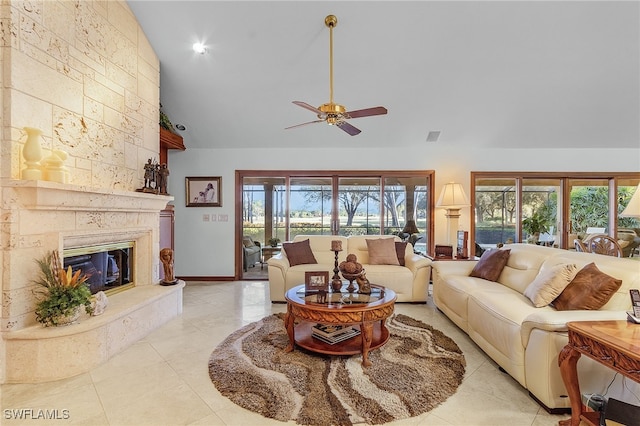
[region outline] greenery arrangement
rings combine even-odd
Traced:
[[[278,238],[274,237],[269,239],[268,239],[267,243],[273,247],[275,247],[282,241]]]
[[[91,292],[85,281],[90,277],[79,270],[72,274],[71,266],[65,271],[61,264],[58,252],[53,251],[43,259],[37,260],[40,270],[40,277],[34,282],[42,287],[38,293],[44,297],[38,303],[35,311],[37,321],[47,326],[56,326],[66,322],[65,318],[73,316],[80,307],[84,306],[86,313],[91,314],[93,310],[91,303]]]
[[[530,217],[526,218],[522,221],[522,228],[529,236],[530,242],[536,242],[541,234],[549,231],[549,227],[551,222],[550,218],[544,209],[540,209]]]

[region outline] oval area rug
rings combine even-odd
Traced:
[[[421,414],[434,408],[454,393],[463,379],[466,364],[463,354],[453,340],[432,327],[405,315],[397,314],[386,320],[391,338],[382,348],[370,352],[369,358],[374,364],[367,368],[361,366],[361,355],[347,356],[327,356],[310,352],[296,346],[294,352],[284,353],[288,340],[282,314],[275,314],[247,325],[228,336],[212,353],[209,360],[209,375],[217,389],[236,404],[267,417],[282,421],[292,420],[304,425],[348,425],[360,423],[380,424]]]

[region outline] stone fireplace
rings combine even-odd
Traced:
[[[182,312],[182,290],[184,283],[166,287],[158,285],[159,247],[159,213],[173,197],[129,191],[90,188],[52,182],[20,180],[3,182],[3,200],[10,200],[10,205],[4,205],[12,228],[12,250],[5,252],[4,267],[2,333],[5,345],[6,357],[4,376],[7,383],[24,383],[54,380],[82,373],[101,363]],[[131,247],[126,253],[134,257],[129,262],[126,290],[109,295],[109,304],[104,314],[97,316],[84,315],[78,323],[70,326],[45,328],[35,321],[34,309],[36,301],[34,280],[38,272],[35,260],[54,250],[72,255],[86,253],[89,247],[98,252],[97,247],[106,248],[105,271],[109,271],[109,248],[114,253],[124,247]]]

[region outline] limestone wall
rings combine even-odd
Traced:
[[[20,169],[24,167],[21,150],[26,138],[23,127],[36,127],[43,131],[42,147],[48,149],[62,149],[70,155],[65,165],[70,169],[70,183],[102,188],[132,190],[142,185],[142,167],[148,158],[158,158],[159,61],[126,3],[122,1],[14,1],[2,3],[0,23],[4,67],[4,136],[9,142],[10,152],[2,151],[1,178],[20,179]]]

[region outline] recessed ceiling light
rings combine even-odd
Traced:
[[[205,45],[201,43],[194,43],[192,47],[195,53],[204,54],[207,52],[207,49]]]
[[[180,131],[182,131],[186,130],[186,127],[184,125],[180,124],[175,124],[176,129]]]

